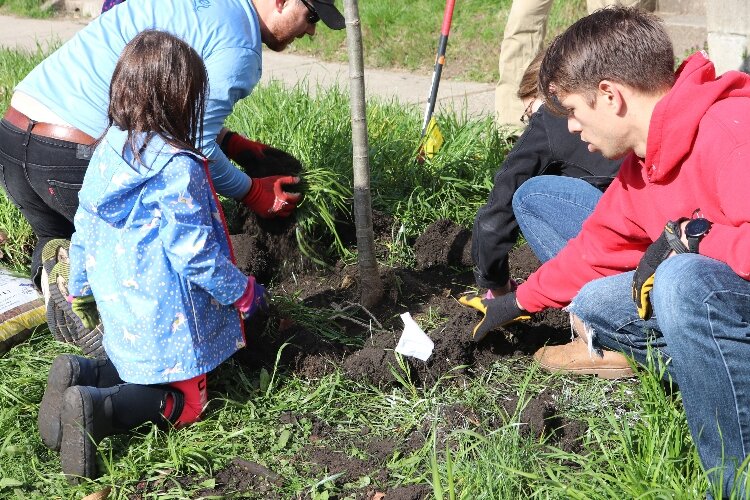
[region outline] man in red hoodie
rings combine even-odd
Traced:
[[[621,170],[575,238],[552,259],[546,262],[513,293],[483,302],[487,315],[475,330],[475,339],[527,313],[562,307],[571,312],[574,328],[581,338],[567,345],[544,348],[534,356],[547,369],[580,374],[589,356],[596,365],[603,348],[621,352],[646,365],[648,352],[667,363],[667,370],[680,387],[688,422],[703,464],[713,484],[728,497],[734,488],[738,498],[745,498],[746,468],[734,478],[750,447],[750,194],[750,76],[733,70],[717,78],[712,64],[701,51],[688,58],[674,74],[672,45],[659,19],[638,9],[614,8],[601,10],[577,22],[551,44],[541,66],[539,85],[548,105],[567,115],[569,129],[607,158],[624,158]]]

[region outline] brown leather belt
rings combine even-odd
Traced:
[[[31,132],[36,135],[85,145],[91,145],[95,142],[94,138],[75,128],[46,123],[42,123],[36,122],[31,129]],[[20,129],[26,131],[31,121],[27,116],[12,107],[9,107],[3,119]]]

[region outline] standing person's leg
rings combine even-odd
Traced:
[[[653,306],[659,317],[658,322],[667,344],[672,360],[672,371],[680,388],[689,426],[703,465],[713,483],[722,486],[724,498],[728,498],[735,487],[736,498],[745,498],[747,474],[746,469],[735,479],[738,467],[747,457],[750,446],[750,347],[750,282],[741,278],[726,264],[704,256],[689,254],[681,254],[668,259],[658,267],[651,296]]]
[[[38,287],[41,269],[41,252],[46,242],[58,238],[69,239],[74,231],[73,218],[78,205],[77,193],[80,189],[90,158],[91,149],[75,143],[38,136],[25,130],[21,130],[3,119],[0,123],[0,183],[11,202],[18,208],[29,223],[38,241],[32,255],[31,275]]]
[[[499,79],[496,86],[495,99],[496,121],[498,125],[509,125],[519,127],[519,120],[525,108],[516,96],[522,75],[531,61],[541,48],[546,32],[547,19],[552,5],[552,0],[514,0],[511,7],[505,27],[500,49],[499,66]],[[652,8],[653,0],[587,0],[588,13],[608,5],[641,6]]]
[[[587,10],[589,14],[601,8],[615,5],[627,7],[640,7],[649,10],[653,10],[655,1],[651,0],[587,0]]]
[[[517,189],[512,202],[514,214],[522,233],[538,258],[543,262],[551,259],[574,237],[579,233],[582,225],[594,209],[602,195],[601,191],[581,179],[561,176],[539,176],[527,180]]]
[[[495,100],[496,121],[498,125],[509,125],[520,127],[519,120],[525,108],[517,96],[520,81],[524,72],[540,49],[546,32],[547,19],[553,0],[514,0],[509,13],[500,49],[499,66],[499,80],[496,87]]]

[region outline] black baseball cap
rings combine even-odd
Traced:
[[[331,29],[336,30],[340,30],[345,28],[345,20],[343,16],[334,5],[334,0],[309,0],[318,14],[321,20]]]

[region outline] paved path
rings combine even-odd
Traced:
[[[324,87],[337,84],[348,90],[348,65],[321,61],[311,57],[285,53],[276,53],[265,50],[263,56],[264,60],[263,83],[272,79],[281,80],[287,85],[292,86],[302,78],[306,78],[312,89],[319,84]],[[38,45],[45,47],[52,43],[66,41],[87,24],[87,20],[69,18],[50,20],[39,20],[0,15],[0,46],[30,50],[35,50]],[[431,74],[417,74],[366,68],[365,77],[367,95],[389,100],[395,99],[404,104],[415,106],[422,114],[431,84]],[[443,79],[440,83],[438,106],[471,116],[476,116],[493,113],[494,85]]]
[[[0,43],[3,47],[18,48],[29,50],[34,50],[38,43],[44,47],[53,42],[66,40],[72,37],[75,33],[86,25],[86,21],[75,19],[45,20],[18,18],[10,16],[0,15]]]

